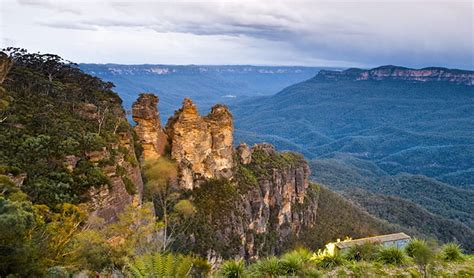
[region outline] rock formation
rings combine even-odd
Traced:
[[[181,188],[192,189],[202,181],[214,178],[223,178],[230,179],[232,176],[233,158],[233,151],[232,147],[233,137],[233,128],[232,117],[226,106],[218,105],[214,106],[209,114],[204,117],[200,116],[194,103],[189,99],[185,99],[182,108],[175,112],[174,116],[170,118],[166,126],[166,132],[169,137],[171,150],[171,157],[177,161],[179,174],[179,184]]]
[[[103,186],[99,188],[91,188],[89,192],[90,199],[89,203],[89,207],[92,211],[91,215],[95,215],[105,219],[106,223],[117,219],[117,215],[125,209],[128,205],[133,204],[137,205],[141,204],[143,192],[143,183],[140,169],[133,146],[133,139],[130,132],[124,132],[119,134],[120,138],[118,145],[114,146],[115,150],[121,149],[127,153],[118,152],[114,159],[115,163],[112,165],[102,167],[103,172],[110,179],[110,186]],[[104,148],[104,151],[94,154],[90,154],[89,160],[94,161],[99,161],[110,156],[110,150]],[[94,158],[95,154],[99,157]]]
[[[315,221],[317,205],[317,199],[311,197],[308,191],[309,183],[310,170],[308,165],[302,157],[292,153],[279,154],[271,144],[259,144],[251,148],[252,155],[260,158],[260,164],[263,157],[263,165],[253,165],[255,167],[265,167],[269,175],[258,175],[258,186],[250,187],[248,191],[242,195],[240,205],[243,210],[242,224],[241,228],[246,236],[242,243],[244,247],[240,255],[247,258],[255,258],[263,255],[279,253],[284,250],[284,245],[292,239],[296,238],[303,228],[312,226]],[[247,167],[252,171],[252,163]]]
[[[140,95],[136,102],[132,105],[132,113],[133,119],[137,124],[134,129],[139,138],[139,142],[143,148],[143,152],[142,155],[144,160],[160,157],[165,151],[167,144],[167,137],[162,128],[157,105],[159,101],[158,97],[152,94],[145,94],[140,94]]]
[[[225,184],[216,188],[215,195],[220,196],[217,191],[225,189],[226,181],[239,191],[239,196],[228,200],[231,211],[218,211],[221,219],[210,224],[217,226],[211,232],[212,238],[198,240],[200,241],[235,242],[234,255],[249,258],[276,252],[282,249],[283,244],[299,234],[301,229],[314,223],[316,201],[308,197],[310,169],[302,156],[292,153],[277,153],[271,144],[259,144],[251,148],[245,144],[241,144],[233,151],[233,119],[227,107],[222,105],[215,105],[207,116],[200,115],[195,104],[189,99],[184,99],[182,107],[168,120],[164,136],[157,120],[156,97],[142,94],[133,107],[133,115],[137,125],[136,130],[140,141],[148,152],[145,157],[157,154],[157,138],[168,137],[171,158],[177,161],[179,174],[178,182],[180,189],[193,190],[212,180],[219,180]],[[212,245],[207,247],[209,254],[221,255],[221,250]],[[201,230],[191,233],[191,238],[203,234]],[[198,229],[205,229],[200,225],[194,225]],[[223,193],[222,197],[227,198],[227,193]],[[209,217],[205,212],[204,217]]]
[[[87,159],[97,165],[102,161],[112,158],[113,164],[109,165],[105,165],[101,167],[102,171],[109,179],[109,184],[96,188],[92,187],[88,193],[89,197],[88,208],[92,211],[91,215],[95,215],[102,218],[108,223],[117,219],[117,215],[125,209],[125,207],[131,204],[140,205],[141,203],[143,191],[143,183],[139,164],[135,153],[132,134],[130,130],[126,130],[118,133],[119,138],[118,143],[111,146],[105,147],[100,151],[87,153]],[[75,167],[74,159],[68,155],[66,162],[71,170]],[[114,112],[126,122],[125,113],[121,108]]]
[[[433,67],[419,69],[415,69],[393,66],[382,66],[377,68],[366,70],[355,68],[348,69],[343,71],[337,71],[323,70],[319,72],[316,78],[330,80],[353,80],[357,81],[364,80],[381,80],[385,79],[402,80],[423,82],[432,81],[441,81],[467,85],[474,85],[474,72],[465,70],[453,70],[445,68]]]

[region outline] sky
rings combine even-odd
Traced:
[[[402,1],[384,0],[374,1],[318,1],[280,0],[196,1],[156,1],[28,0],[0,0],[0,47],[15,46],[25,48],[32,52],[53,53],[78,63],[163,64],[209,64],[293,65],[348,67],[372,67],[390,64],[417,68],[431,66],[467,69],[474,70],[474,1],[428,1],[424,0]]]

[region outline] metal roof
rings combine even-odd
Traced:
[[[392,234],[382,235],[371,237],[369,237],[352,240],[339,242],[335,243],[338,249],[344,249],[355,245],[359,245],[370,242],[371,243],[382,243],[392,241],[403,240],[410,239],[411,237],[404,233],[396,233]]]

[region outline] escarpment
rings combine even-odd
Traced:
[[[342,71],[337,71],[323,70],[318,73],[315,78],[317,79],[330,80],[351,80],[355,81],[372,80],[399,80],[423,82],[434,81],[438,81],[462,84],[470,86],[474,85],[474,71],[451,69],[436,67],[431,67],[419,69],[413,69],[395,66],[382,66],[368,70],[353,68]]]

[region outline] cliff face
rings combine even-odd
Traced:
[[[89,207],[92,212],[91,215],[95,215],[103,218],[106,222],[110,222],[116,220],[118,214],[124,210],[126,206],[133,204],[137,205],[141,204],[143,189],[143,183],[140,168],[134,150],[133,143],[133,139],[129,131],[118,134],[120,138],[118,144],[104,149],[100,152],[89,153],[88,158],[95,163],[99,163],[100,160],[113,158],[115,164],[101,167],[104,174],[108,177],[110,184],[96,188],[91,188],[88,193],[89,197]],[[113,155],[115,152],[118,154]]]
[[[343,71],[328,71],[326,70],[320,71],[316,77],[317,79],[336,80],[353,80],[357,81],[362,80],[383,80],[387,79],[425,82],[430,81],[441,81],[467,85],[474,85],[474,72],[465,70],[454,70],[443,68],[432,67],[420,69],[414,69],[392,66],[384,66],[367,70],[354,68]]]
[[[92,215],[98,216],[109,222],[116,220],[118,214],[123,211],[125,207],[131,204],[141,205],[143,189],[143,183],[140,168],[134,147],[133,138],[130,127],[117,132],[118,139],[116,143],[109,144],[98,151],[88,152],[85,158],[100,168],[109,180],[109,184],[98,187],[91,187],[87,193],[88,207]],[[74,156],[69,156],[66,160],[71,172],[75,169],[77,162],[82,159]],[[124,122],[127,121],[122,107],[116,107],[112,113]],[[100,115],[94,114],[84,115],[83,113],[82,117],[91,117],[92,120]],[[109,161],[113,162],[104,165],[103,161]]]
[[[251,161],[246,160],[245,156],[239,158],[240,168],[237,173],[256,177],[257,183],[250,185],[241,177],[237,182],[239,187],[243,187],[240,204],[243,213],[242,230],[246,236],[243,240],[243,248],[240,255],[247,258],[253,258],[269,254],[281,253],[290,241],[297,238],[302,229],[312,227],[315,221],[317,205],[316,192],[313,188],[309,188],[309,181],[310,171],[308,165],[301,156],[291,153],[277,153],[273,146],[268,144],[259,144],[251,148]]]
[[[161,126],[161,122],[157,106],[159,98],[152,94],[141,94],[132,107],[132,113],[133,119],[137,124],[134,129],[140,141],[139,142],[143,149],[143,159],[152,159],[161,156],[164,152],[167,145],[167,137]]]

